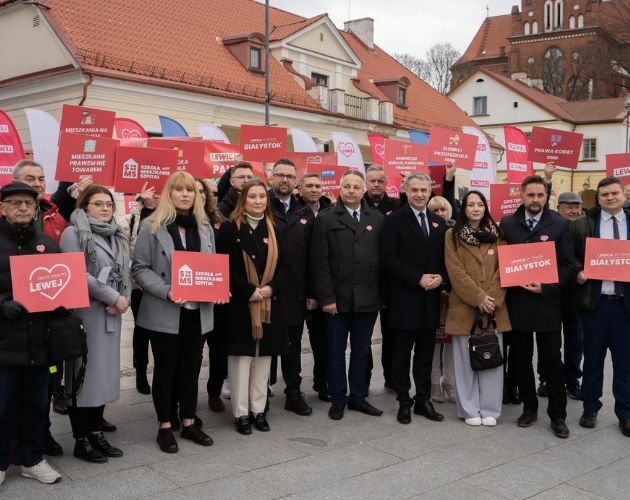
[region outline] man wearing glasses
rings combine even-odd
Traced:
[[[228,219],[235,208],[243,185],[254,178],[252,165],[247,162],[238,162],[232,169],[230,179],[230,188],[228,192],[219,203],[217,209]]]

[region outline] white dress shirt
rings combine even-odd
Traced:
[[[617,218],[619,233],[619,240],[627,240],[627,229],[626,216],[622,208],[618,213],[613,216],[605,211],[601,210],[600,227],[599,225],[601,239],[614,239],[613,221],[613,217]],[[615,294],[615,288],[614,281],[602,281],[602,286],[601,295],[611,295]]]
[[[411,208],[417,221],[421,228],[422,230],[422,225],[421,220],[419,215],[420,213],[424,213],[426,226],[427,234],[428,235],[430,235],[430,226],[426,208],[426,206],[424,210],[420,211],[412,207]]]

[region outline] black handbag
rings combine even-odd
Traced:
[[[88,351],[87,344],[87,335],[82,322],[80,318],[68,312],[62,313],[53,312],[48,320],[46,327],[46,340],[48,355],[48,361],[53,364],[72,359],[85,357]]]
[[[500,347],[499,340],[496,330],[496,321],[493,314],[489,315],[487,323],[484,325],[481,320],[480,314],[476,310],[475,319],[471,328],[468,342],[471,367],[473,371],[480,371],[495,368],[503,365],[503,358]],[[478,327],[480,332],[474,333]]]

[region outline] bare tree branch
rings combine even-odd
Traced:
[[[435,44],[427,51],[425,60],[410,54],[393,54],[398,61],[423,80],[441,93],[446,94],[450,90],[451,76],[450,67],[459,59],[460,54],[449,42]]]

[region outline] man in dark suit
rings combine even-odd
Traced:
[[[415,346],[412,371],[416,389],[414,413],[435,421],[443,421],[443,415],[437,413],[430,400],[431,390],[431,371],[435,341],[435,332],[439,325],[440,287],[445,280],[446,272],[444,261],[444,238],[447,227],[444,220],[426,209],[431,193],[431,178],[425,174],[410,174],[405,182],[408,204],[385,218],[380,238],[380,259],[386,284],[388,310],[388,325],[392,338],[393,357],[392,370],[393,381],[400,405],[397,418],[400,423],[407,424],[411,421],[411,399],[409,395],[411,384],[409,373],[411,356]]]
[[[383,216],[378,212],[370,209],[362,198],[365,187],[365,179],[362,173],[353,170],[345,173],[341,180],[339,201],[331,208],[320,213],[315,221],[311,246],[311,263],[317,300],[324,312],[328,343],[328,389],[332,403],[328,416],[335,421],[343,418],[345,407],[375,416],[381,415],[382,411],[369,404],[365,399],[368,394],[368,362],[373,329],[380,305],[379,287],[378,234],[382,226]],[[351,347],[349,376],[346,377],[345,355],[349,332]],[[350,386],[349,398],[347,393],[347,377]]]
[[[519,393],[523,406],[523,412],[517,421],[518,427],[530,427],[537,419],[538,405],[532,361],[533,355],[533,335],[535,331],[538,354],[547,383],[549,401],[547,411],[551,421],[551,428],[557,437],[566,438],[570,435],[566,422],[566,394],[564,368],[561,354],[562,290],[567,280],[572,279],[574,245],[568,230],[568,222],[547,206],[547,186],[542,177],[535,175],[526,178],[521,185],[522,205],[511,215],[503,218],[501,224],[507,244],[521,244],[541,242],[555,242],[559,280],[557,284],[532,283],[526,286],[508,288],[506,299],[513,331],[509,334],[516,361],[516,375]]]
[[[281,368],[286,387],[285,392],[286,398],[285,409],[307,417],[313,410],[306,402],[300,389],[301,381],[301,342],[306,309],[307,289],[307,260],[309,243],[314,216],[312,210],[302,201],[292,194],[297,184],[297,170],[294,163],[287,159],[280,159],[272,166],[270,200],[275,223],[282,237],[285,258],[291,278],[288,282],[288,308],[286,312],[288,320],[289,352],[281,356]]]
[[[602,395],[606,352],[610,349],[613,365],[613,381],[612,388],[615,401],[615,410],[623,436],[630,437],[630,344],[628,337],[630,330],[630,283],[617,281],[587,280],[584,275],[585,249],[586,238],[620,239],[625,240],[630,239],[630,211],[623,209],[624,199],[623,185],[619,179],[609,176],[599,182],[597,189],[598,207],[591,210],[585,215],[571,223],[570,229],[576,244],[576,265],[578,265],[576,302],[579,307],[583,330],[584,354],[584,364],[582,388],[583,410],[579,423],[582,427],[592,428],[596,426],[597,413],[603,407],[600,399]]]

